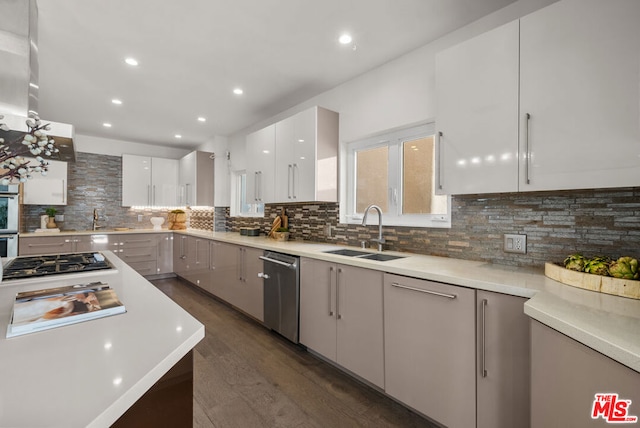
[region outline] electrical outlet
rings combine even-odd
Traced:
[[[138,222],[142,222],[144,217],[142,214],[138,214],[137,216],[137,220]]]
[[[506,252],[513,253],[526,254],[526,235],[512,234],[504,234],[504,251]]]

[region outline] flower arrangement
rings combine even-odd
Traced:
[[[49,162],[40,155],[49,157],[60,151],[55,146],[55,142],[47,136],[46,131],[50,129],[48,124],[42,124],[39,117],[34,114],[29,114],[29,118],[26,121],[28,131],[9,141],[5,141],[0,132],[0,185],[6,185],[17,182],[24,182],[31,178],[33,173],[47,174]],[[0,115],[0,130],[8,133],[10,130],[6,124],[1,122],[4,116]],[[25,155],[35,157],[36,164],[32,165],[30,160],[24,158]]]

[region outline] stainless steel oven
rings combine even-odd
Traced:
[[[18,255],[18,239],[19,217],[19,198],[17,185],[0,186],[0,257],[14,257]]]

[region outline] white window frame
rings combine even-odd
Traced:
[[[343,147],[341,159],[343,159],[342,171],[346,173],[346,181],[341,187],[344,191],[345,197],[341,198],[340,205],[340,222],[351,224],[361,224],[364,213],[355,212],[356,159],[355,152],[364,149],[372,149],[385,146],[389,146],[388,184],[388,212],[383,213],[383,226],[402,226],[432,228],[451,228],[451,197],[447,194],[447,214],[402,214],[402,199],[403,195],[402,182],[402,143],[412,140],[435,135],[435,122],[425,124],[412,126],[387,132],[347,143]],[[368,216],[367,224],[378,224],[377,215]],[[438,173],[435,169],[434,175]]]
[[[231,198],[230,215],[233,217],[264,217],[264,204],[250,204],[250,210],[243,212],[241,204],[243,195],[245,198],[247,193],[242,191],[242,177],[246,175],[246,170],[237,170],[232,172],[231,183]]]

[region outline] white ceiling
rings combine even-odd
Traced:
[[[177,147],[193,148],[217,135],[225,136],[272,116],[423,45],[509,4],[515,0],[157,0],[38,0],[39,30],[40,116],[49,120],[74,124],[77,133],[115,139]],[[336,40],[344,30],[352,33],[356,47],[339,45]],[[127,56],[138,58],[140,65],[134,69],[123,62]],[[238,86],[245,90],[241,97],[231,91]],[[124,103],[119,106],[111,104],[111,98],[120,98]],[[206,123],[197,122],[197,116],[207,117]],[[112,123],[112,129],[103,128],[103,122]],[[176,132],[184,136],[180,141],[173,138]]]

